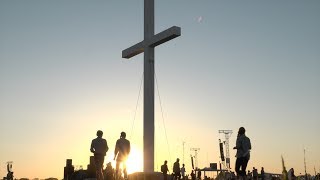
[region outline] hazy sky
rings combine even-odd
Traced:
[[[219,162],[218,139],[225,137],[217,132],[220,128],[234,130],[230,140],[230,154],[233,168],[235,157],[234,145],[238,128],[244,126],[252,143],[252,153],[248,169],[265,167],[266,172],[281,173],[281,155],[283,155],[288,168],[294,167],[297,174],[304,172],[303,159],[303,149],[306,148],[307,171],[313,174],[315,169],[320,172],[320,143],[318,139],[320,122],[320,1],[282,0],[256,1],[252,0],[230,1],[204,0],[155,0],[155,28],[156,34],[174,25],[182,28],[182,36],[155,48],[155,57],[156,73],[163,111],[163,120],[156,89],[156,171],[166,158],[171,169],[174,161],[178,156],[183,161],[183,142],[185,142],[184,159],[189,174],[190,170],[190,147],[200,148],[198,163],[200,167],[208,166],[210,162]],[[137,102],[143,70],[143,54],[128,60],[121,58],[121,51],[143,39],[143,0],[71,0],[67,1],[59,0],[52,1],[32,0],[25,1],[9,0],[0,0],[0,9],[0,178],[6,175],[6,161],[13,161],[15,177],[43,178],[50,177],[62,178],[66,158],[73,158],[73,164],[86,166],[89,161],[89,151],[90,143],[98,129],[103,130],[110,148],[106,158],[106,163],[113,157],[114,144],[122,131],[126,131],[136,152],[142,150],[142,97]],[[165,137],[165,129],[168,136],[168,144]],[[135,111],[138,102],[136,117]]]

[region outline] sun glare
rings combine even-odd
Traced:
[[[128,174],[130,174],[136,172],[141,172],[143,167],[143,160],[142,151],[136,147],[132,145],[131,150],[127,163],[127,168]]]
[[[128,174],[130,174],[136,172],[142,172],[143,166],[143,161],[142,150],[141,150],[135,146],[131,145],[131,149],[130,154],[126,163],[127,165],[127,170]],[[116,163],[113,159],[112,164],[112,165],[115,169],[116,166]],[[120,165],[121,170],[122,169],[122,165]]]

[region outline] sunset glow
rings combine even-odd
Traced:
[[[143,160],[142,151],[136,147],[132,145],[130,155],[127,162],[127,169],[129,174],[133,173],[134,172],[141,172],[143,169]]]
[[[137,148],[135,145],[131,145],[131,150],[130,154],[126,163],[127,165],[127,170],[128,174],[130,174],[136,172],[141,172],[143,169],[143,158],[141,149]],[[113,167],[116,167],[116,161],[112,160],[111,162]],[[122,168],[122,163],[120,166],[121,170]]]
[[[45,179],[51,177],[63,179],[66,160],[71,159],[74,168],[86,170],[94,165],[90,148],[92,140],[96,138],[96,131],[101,129],[109,147],[104,160],[104,168],[110,161],[116,167],[114,151],[121,132],[126,132],[131,145],[131,152],[126,163],[128,173],[143,171],[144,129],[152,130],[145,127],[146,114],[153,111],[144,111],[144,107],[154,107],[154,171],[160,172],[162,164],[166,161],[171,174],[177,157],[181,167],[184,162],[187,174],[191,174],[192,166],[191,158],[199,168],[209,167],[211,163],[221,163],[219,141],[225,141],[226,136],[218,130],[233,130],[228,143],[224,143],[225,157],[228,151],[225,144],[229,144],[230,166],[235,170],[236,154],[235,146],[239,127],[244,127],[252,145],[248,170],[264,168],[266,173],[282,174],[282,156],[287,168],[294,168],[295,175],[320,172],[320,144],[318,140],[320,121],[320,22],[320,0],[255,1],[251,0],[233,1],[167,1],[155,0],[154,36],[172,26],[181,27],[181,36],[173,40],[157,43],[152,43],[155,57],[152,61],[155,72],[154,106],[146,106],[144,93],[148,86],[144,82],[145,69],[144,52],[129,59],[122,58],[122,51],[141,41],[144,45],[150,41],[144,41],[144,1],[87,1],[83,0],[57,1],[28,0],[24,1],[0,1],[0,177],[7,177],[7,162],[12,162],[14,178]]]

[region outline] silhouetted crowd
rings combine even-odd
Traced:
[[[296,176],[292,167],[287,173],[286,169],[282,174],[277,174],[265,173],[264,168],[262,166],[259,174],[258,171],[254,166],[252,171],[246,170],[250,157],[251,143],[249,138],[245,134],[246,131],[244,127],[240,127],[237,136],[236,145],[233,149],[237,150],[236,155],[235,172],[229,171],[220,171],[217,175],[216,180],[276,180],[280,179],[287,180],[320,180],[320,175],[312,176],[302,175]],[[126,138],[126,133],[121,131],[120,137],[117,141],[114,153],[114,159],[116,162],[116,167],[112,168],[111,162],[107,163],[105,169],[103,164],[105,155],[109,148],[106,140],[102,138],[103,132],[99,130],[97,133],[97,138],[92,140],[90,151],[94,154],[94,161],[96,173],[96,180],[117,180],[128,179],[126,167],[126,161],[130,152],[130,142]],[[167,164],[169,162],[165,160],[163,165],[161,165],[161,171],[163,176],[163,180],[199,180],[203,179],[205,180],[214,179],[204,176],[202,179],[201,174],[202,170],[195,168],[190,174],[186,174],[185,163],[180,168],[180,160],[178,157],[173,165],[171,174]],[[67,161],[66,169],[73,166]],[[74,177],[69,179],[81,179],[83,178],[72,176]],[[120,165],[122,162],[122,169],[120,169]],[[7,180],[12,180],[9,176]]]

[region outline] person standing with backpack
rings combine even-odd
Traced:
[[[186,172],[185,168],[185,164],[182,164],[181,173],[182,179],[185,180],[185,172]]]
[[[180,174],[180,169],[179,158],[177,158],[177,159],[173,166],[174,179],[180,179],[181,175]]]
[[[164,180],[167,180],[167,174],[169,170],[168,171],[167,160],[165,160],[163,165],[161,167],[161,171],[163,174]]]

